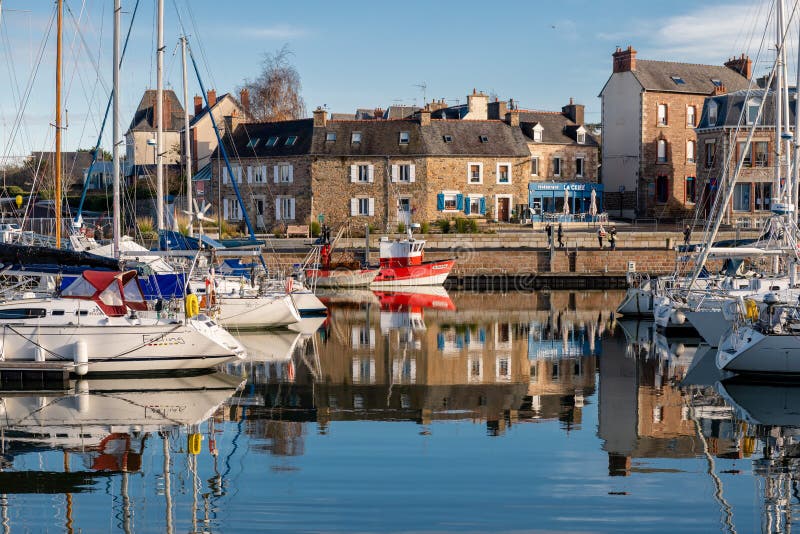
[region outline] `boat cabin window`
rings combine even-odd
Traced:
[[[52,312],[52,316],[63,316],[65,315],[65,311],[63,310],[53,310]]]
[[[0,319],[23,319],[40,318],[46,316],[46,309],[42,308],[14,308],[12,309],[4,309],[0,310]]]
[[[88,314],[88,310],[76,310],[75,313],[75,315],[83,316],[87,316]]]
[[[129,302],[146,302],[142,294],[138,283],[135,277],[129,280],[125,285],[123,289],[124,295],[125,300]]]
[[[111,283],[105,290],[100,293],[99,298],[103,303],[109,306],[120,306],[124,305],[123,299],[118,286],[116,283]]]

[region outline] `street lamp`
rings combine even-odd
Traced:
[[[153,146],[154,158],[154,166],[157,162],[156,160],[157,156],[156,151],[158,150],[156,149],[157,143],[157,139],[155,138],[148,138],[146,142],[148,146]]]

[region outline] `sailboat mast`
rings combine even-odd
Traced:
[[[192,191],[192,173],[190,133],[188,84],[186,54],[186,37],[182,35],[181,40],[182,68],[183,82],[184,116],[184,142],[185,148],[184,152],[185,162],[186,186],[186,201],[187,211],[190,215],[190,221],[188,230],[190,238],[193,234],[193,219],[191,214],[193,214]]]
[[[156,143],[156,166],[157,200],[156,226],[159,233],[164,229],[164,204],[163,149],[163,58],[164,54],[163,31],[163,25],[164,7],[163,0],[158,0],[157,5],[157,84],[155,114],[154,118],[157,122]]]
[[[794,163],[793,168],[792,181],[793,185],[791,202],[797,211],[800,194],[800,110],[797,99],[795,99],[795,126],[794,130],[792,159]],[[796,79],[796,91],[795,96],[800,95],[800,52],[797,56]],[[800,18],[798,18],[798,26],[800,29]],[[800,41],[800,32],[798,35],[798,41]],[[797,43],[800,47],[800,42]]]
[[[112,121],[112,162],[113,184],[113,257],[120,259],[120,213],[121,209],[120,200],[120,160],[119,156],[120,136],[120,85],[119,81],[120,71],[120,35],[121,13],[121,0],[114,0],[113,56],[113,98]]]
[[[784,32],[783,9],[783,0],[776,0],[776,82],[773,93],[775,113],[775,134],[774,147],[775,154],[774,177],[774,194],[778,203],[784,202],[784,194],[781,182],[781,174],[783,165],[782,156],[783,152],[782,127],[782,114],[783,110],[782,101],[782,88],[784,84],[783,51],[784,47],[783,36]]]
[[[58,0],[57,5],[57,45],[56,68],[55,93],[56,102],[55,119],[55,163],[54,167],[55,177],[54,209],[55,213],[55,230],[56,248],[61,248],[61,227],[62,163],[61,152],[62,148],[61,131],[62,127],[61,120],[61,116],[62,54],[63,3],[63,0]]]

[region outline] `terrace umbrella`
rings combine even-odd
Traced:
[[[569,192],[565,187],[564,194],[564,204],[563,211],[564,215],[568,215],[570,213],[569,200]]]
[[[596,216],[598,212],[597,205],[596,192],[593,188],[591,191],[589,213],[592,217]]]

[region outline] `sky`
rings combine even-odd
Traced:
[[[288,44],[302,81],[302,93],[308,113],[320,105],[332,112],[354,113],[355,109],[410,104],[443,98],[450,104],[464,103],[473,89],[515,101],[524,109],[559,110],[572,99],[586,106],[586,122],[601,122],[599,93],[611,73],[611,55],[617,46],[634,46],[639,58],[694,63],[720,64],[744,52],[757,59],[754,69],[757,74],[769,68],[766,54],[760,51],[770,0],[674,0],[665,3],[640,0],[509,0],[500,5],[466,0],[407,0],[401,3],[358,0],[228,0],[165,0],[165,83],[182,96],[179,37],[182,33],[179,16],[201,69],[204,85],[220,94],[238,89],[245,79],[258,77],[263,56]],[[15,161],[34,150],[53,150],[55,43],[55,0],[0,0],[0,165]],[[112,0],[64,0],[64,105],[68,112],[64,146],[68,150],[95,145],[111,84]],[[155,88],[155,0],[140,0],[122,73],[121,114],[124,134],[145,88]],[[123,33],[131,23],[135,0],[123,0]],[[197,79],[190,73],[190,96],[200,93]],[[104,148],[110,147],[110,135],[104,136]]]

